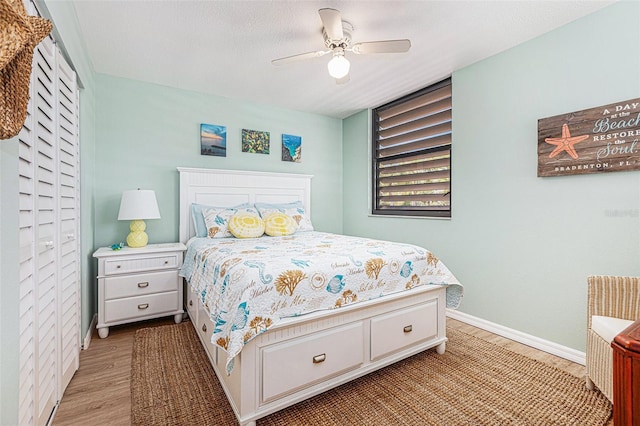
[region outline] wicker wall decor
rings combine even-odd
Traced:
[[[28,15],[22,0],[0,0],[0,139],[8,139],[18,134],[25,120],[29,98],[29,86],[33,55],[35,47],[49,34],[52,28],[52,23],[46,19]]]

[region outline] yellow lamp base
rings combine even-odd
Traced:
[[[138,248],[145,247],[148,242],[148,236],[145,231],[146,225],[143,220],[132,220],[130,223],[130,233],[127,237],[126,241],[128,246],[134,248]]]

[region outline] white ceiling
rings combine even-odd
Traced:
[[[366,108],[375,107],[447,77],[454,71],[547,32],[608,5],[613,1],[317,1],[274,0],[270,1],[136,1],[132,0],[116,1],[74,0],[74,4],[89,56],[96,72],[231,98],[342,118]],[[351,63],[350,82],[340,86],[328,75],[326,65],[331,55],[279,67],[270,64],[272,59],[323,49],[322,26],[317,10],[326,6],[340,10],[343,18],[354,25],[353,42],[409,38],[413,44],[409,52],[400,54],[360,55],[346,54]]]

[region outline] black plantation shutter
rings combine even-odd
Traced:
[[[374,164],[373,213],[384,215],[405,215],[451,217],[450,198],[452,110],[451,78],[438,83],[373,110],[373,160]]]

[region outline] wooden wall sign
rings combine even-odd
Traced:
[[[640,170],[640,98],[630,100],[538,120],[538,176],[543,177],[634,170]]]

